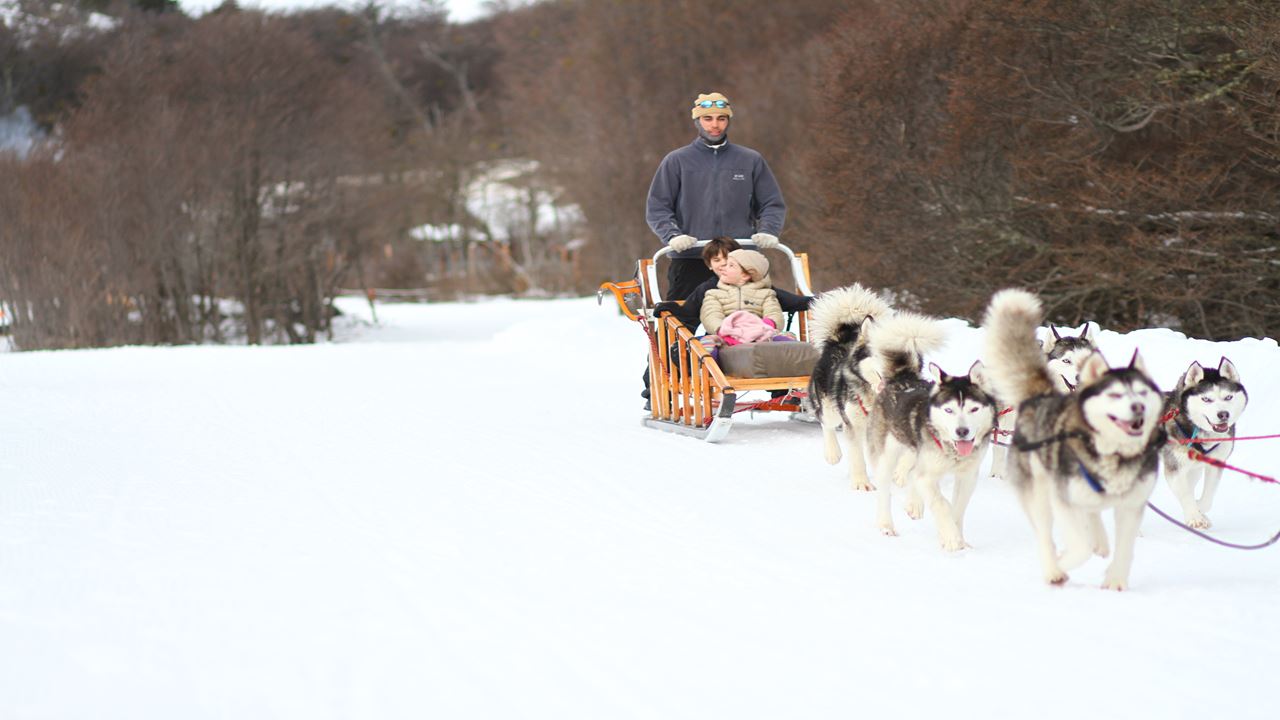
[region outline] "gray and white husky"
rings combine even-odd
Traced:
[[[855,490],[873,490],[868,477],[864,449],[868,413],[873,403],[880,378],[871,359],[867,345],[868,335],[877,321],[883,321],[894,313],[890,305],[876,294],[856,284],[828,291],[814,300],[810,307],[809,336],[821,351],[810,378],[807,403],[823,430],[824,456],[828,463],[837,464],[842,457],[836,433],[842,426],[849,462],[850,479]]]
[[[1155,485],[1160,449],[1166,437],[1160,422],[1163,396],[1146,371],[1137,351],[1127,367],[1110,369],[1100,353],[1091,354],[1079,369],[1077,390],[1067,395],[1056,388],[1044,354],[1035,339],[1035,330],[1044,315],[1038,298],[1022,290],[1003,290],[993,297],[984,320],[986,368],[999,397],[1019,407],[1007,477],[1014,485],[1035,532],[1044,579],[1056,585],[1067,581],[1067,574],[1095,554],[1104,557],[1111,553],[1100,512],[1114,509],[1114,557],[1105,574],[1103,588],[1119,590],[1127,589],[1135,544],[1145,507]],[[1052,537],[1055,522],[1063,528],[1066,550],[1059,556]]]
[[[1207,368],[1194,361],[1180,379],[1175,390],[1167,396],[1165,430],[1173,441],[1164,447],[1162,454],[1165,476],[1171,490],[1182,506],[1185,524],[1197,528],[1208,528],[1211,523],[1205,513],[1210,511],[1223,469],[1191,458],[1190,450],[1224,463],[1234,449],[1235,426],[1248,401],[1247,394],[1236,368],[1228,358],[1222,357],[1217,368]],[[1200,499],[1195,498],[1195,490],[1202,476],[1205,481]]]
[[[1079,383],[1078,375],[1079,369],[1088,356],[1098,351],[1092,322],[1087,322],[1077,335],[1062,335],[1052,323],[1040,335],[1040,343],[1056,390],[1063,393],[1072,392]],[[1007,407],[997,415],[997,435],[1007,440],[1011,435],[1016,421],[1016,408]],[[991,476],[1003,477],[1007,462],[1008,447],[1004,444],[996,444],[992,451]]]
[[[934,517],[941,545],[950,552],[967,547],[963,537],[963,516],[973,492],[983,455],[995,422],[996,402],[983,388],[982,363],[975,363],[965,376],[950,376],[931,363],[932,380],[922,375],[922,356],[941,347],[946,335],[935,320],[902,312],[878,327],[871,341],[872,355],[878,359],[886,382],[876,399],[868,435],[869,452],[874,461],[878,496],[876,524],[884,535],[897,535],[891,513],[893,480],[902,485],[904,470],[911,473],[906,513],[913,519],[922,518],[925,502]],[[956,476],[951,503],[941,494],[940,481],[945,475]]]

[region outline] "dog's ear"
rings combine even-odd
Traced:
[[[1048,328],[1049,328],[1051,335],[1042,333],[1039,339],[1039,342],[1042,352],[1047,355],[1052,349],[1056,343],[1057,333],[1051,324]]]
[[[876,393],[883,391],[885,380],[883,375],[878,368],[874,367],[870,365],[862,368],[862,374],[870,386],[874,388]]]
[[[1233,382],[1239,382],[1240,375],[1234,365],[1230,360],[1223,356],[1219,362],[1218,370],[1221,376]]]
[[[968,371],[968,376],[971,382],[985,390],[989,387],[984,367],[981,361],[977,360],[971,366]]]
[[[1145,375],[1149,375],[1145,363],[1140,355],[1139,349],[1135,348],[1135,349],[1128,366],[1131,369],[1135,369]]]
[[[861,323],[859,333],[864,342],[869,341],[869,334],[874,328],[876,324],[874,317],[867,315]]]
[[[1204,376],[1204,369],[1197,361],[1193,361],[1184,374],[1182,380],[1183,387],[1190,387],[1194,386],[1203,380]]]
[[[1079,372],[1079,385],[1087,385],[1096,381],[1109,371],[1109,367],[1105,359],[1100,352],[1092,352],[1085,360],[1080,367]]]
[[[924,379],[931,380],[938,383],[944,383],[951,379],[951,375],[942,372],[942,368],[936,363],[929,363],[928,368],[924,368]]]
[[[1087,321],[1081,337],[1088,342],[1090,346],[1097,347],[1096,336],[1094,329],[1096,324],[1091,321]]]

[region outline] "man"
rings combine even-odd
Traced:
[[[724,95],[714,92],[698,95],[690,113],[698,135],[690,145],[674,150],[663,159],[652,181],[647,203],[646,220],[652,230],[672,251],[666,298],[683,299],[702,283],[714,277],[693,246],[698,241],[719,237],[748,238],[761,250],[776,246],[785,218],[786,207],[779,187],[767,164],[758,152],[729,142],[728,133],[733,112],[730,102]]]

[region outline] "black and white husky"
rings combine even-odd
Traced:
[[[975,363],[965,376],[950,376],[931,363],[932,380],[922,376],[922,355],[939,349],[945,340],[944,331],[935,320],[903,312],[879,326],[871,341],[872,353],[879,361],[885,380],[870,417],[867,446],[875,464],[875,478],[878,489],[876,524],[883,534],[896,535],[891,511],[892,497],[891,484],[905,484],[907,471],[911,475],[906,513],[915,520],[922,517],[925,503],[934,517],[943,549],[954,551],[967,547],[963,537],[963,515],[974,490],[982,458],[995,422],[996,402],[983,388],[982,363]],[[951,503],[942,496],[939,483],[945,475],[956,476]]]
[[[810,378],[807,402],[816,419],[822,426],[824,441],[824,457],[829,464],[837,464],[841,458],[841,449],[835,434],[843,426],[852,487],[861,490],[873,489],[868,478],[864,450],[867,418],[880,378],[871,361],[866,339],[876,321],[887,319],[893,312],[888,303],[874,293],[856,284],[822,293],[810,306],[809,337],[822,351]]]
[[[1207,528],[1211,524],[1205,513],[1210,511],[1223,469],[1194,459],[1189,454],[1193,451],[1212,459],[1225,462],[1234,449],[1235,426],[1248,401],[1247,394],[1237,370],[1230,360],[1223,357],[1216,369],[1204,367],[1194,361],[1180,379],[1175,390],[1167,397],[1165,430],[1173,442],[1166,445],[1162,453],[1166,480],[1182,507],[1186,525],[1197,528]],[[1202,476],[1204,480],[1203,492],[1197,501],[1195,491]]]
[[[1040,335],[1040,343],[1056,390],[1063,393],[1073,392],[1079,382],[1078,375],[1080,367],[1089,356],[1098,351],[1092,322],[1087,322],[1077,335],[1062,335],[1052,323]],[[997,417],[997,434],[1007,441],[1016,422],[1016,409],[1007,406]],[[994,478],[1003,476],[1007,462],[1007,444],[995,444],[992,453],[991,474]]]
[[[1105,574],[1103,588],[1124,590],[1128,584],[1135,543],[1147,501],[1154,487],[1165,433],[1160,424],[1163,396],[1148,374],[1137,351],[1127,367],[1110,370],[1100,353],[1091,354],[1079,369],[1077,391],[1066,395],[1055,387],[1045,356],[1034,337],[1044,315],[1038,298],[1021,290],[1005,290],[993,296],[984,321],[987,372],[1000,398],[1016,403],[1018,412],[1007,478],[1014,485],[1035,532],[1044,578],[1055,585],[1066,581],[1068,572],[1083,564],[1091,555],[1106,556],[1111,552],[1100,515],[1103,510],[1114,509],[1115,555]],[[1063,528],[1066,550],[1059,556],[1052,537],[1055,522]]]

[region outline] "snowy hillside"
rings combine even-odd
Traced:
[[[1062,588],[1042,584],[1029,526],[1005,484],[980,482],[964,528],[973,548],[950,555],[939,549],[932,521],[896,516],[900,538],[883,538],[873,526],[874,497],[848,490],[845,467],[824,464],[818,427],[775,417],[741,418],[724,444],[713,445],[640,427],[643,335],[609,308],[577,300],[378,306],[379,326],[349,321],[340,342],[310,347],[187,347],[0,354],[0,439],[0,716],[7,718],[373,718],[889,718],[1274,717],[1280,696],[1270,678],[1279,645],[1280,546],[1254,552],[1224,550],[1148,514],[1127,593],[1099,590],[1105,561],[1092,559]],[[1099,336],[1106,356],[1118,363],[1139,346],[1158,382],[1168,388],[1192,360],[1215,364],[1224,353],[1239,367],[1252,400],[1239,428],[1243,435],[1280,432],[1275,341],[1201,342],[1162,329]],[[1227,474],[1212,515],[1215,535],[1237,542],[1261,542],[1280,528],[1280,487]],[[960,373],[979,355],[981,331],[950,320],[951,344],[934,360]],[[1231,462],[1267,475],[1280,475],[1280,441],[1241,443]],[[1177,506],[1162,481],[1152,501],[1170,512]],[[363,301],[344,303],[349,318],[368,316]]]

